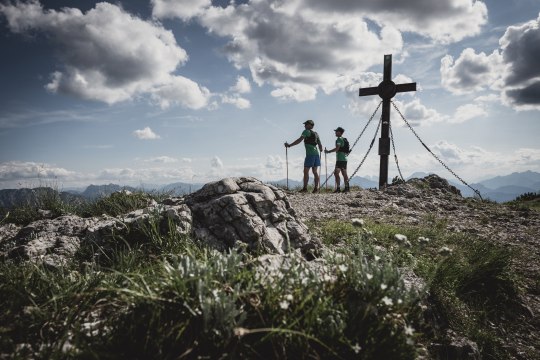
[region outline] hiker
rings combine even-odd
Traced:
[[[322,152],[322,145],[318,134],[312,130],[314,126],[314,120],[308,120],[303,123],[305,128],[300,137],[290,144],[286,142],[284,145],[287,148],[294,146],[304,141],[306,151],[306,155],[304,163],[303,189],[299,192],[307,192],[307,187],[309,180],[309,170],[311,167],[314,177],[314,186],[313,193],[319,192],[320,178],[318,172],[318,167],[321,165],[320,160],[320,152]]]
[[[349,144],[347,139],[342,136],[345,130],[341,127],[339,127],[334,130],[337,138],[335,143],[336,147],[330,150],[325,149],[325,153],[336,152],[336,163],[334,172],[336,187],[334,193],[341,193],[340,184],[340,173],[343,175],[344,185],[345,186],[343,192],[349,192],[349,179],[347,173],[347,156],[350,152],[349,148]]]

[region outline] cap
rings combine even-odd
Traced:
[[[312,120],[308,120],[303,123],[304,125],[307,124],[314,126],[314,121]]]
[[[342,133],[346,132],[345,131],[342,127],[339,127],[337,128],[333,131],[338,131]]]

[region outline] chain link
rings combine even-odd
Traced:
[[[373,146],[378,134],[380,126],[382,122],[382,113],[377,128],[375,132],[374,138],[372,140],[369,148],[361,162],[355,170],[352,175],[349,176],[350,181],[356,174],[360,168],[363,164],[370,152]]]
[[[426,144],[421,140],[419,136],[409,123],[393,101],[391,103],[395,109],[409,128],[424,147],[441,165],[465,185],[475,192],[482,201],[483,199],[479,191],[473,188],[453,171],[436,155],[432,152]]]
[[[400,177],[403,182],[405,182],[405,180],[402,174],[401,170],[399,166],[396,149],[395,148],[394,139],[392,130],[391,123],[389,123],[389,128],[391,140],[391,142],[394,154],[394,157],[397,169]]]

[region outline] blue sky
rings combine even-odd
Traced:
[[[285,150],[282,143],[299,138],[305,119],[313,119],[326,148],[334,147],[334,127],[343,126],[347,138],[353,142],[378,104],[379,97],[358,98],[359,87],[376,86],[381,81],[383,54],[393,54],[393,77],[397,83],[417,81],[418,92],[398,95],[393,99],[427,145],[464,179],[472,182],[517,171],[540,171],[540,5],[539,0],[456,0],[395,2],[390,0],[257,0],[236,2],[201,0],[146,0],[107,2],[83,1],[0,1],[0,73],[0,189],[55,183],[61,188],[113,182],[132,185],[183,182],[206,182],[228,176],[254,176],[266,181],[285,178]],[[405,176],[420,171],[452,176],[431,157],[393,111],[392,122],[399,161]],[[372,124],[349,158],[349,168],[357,168],[376,130]],[[299,146],[289,149],[289,174],[292,179],[301,179],[304,150]],[[377,176],[379,159],[376,147],[357,175],[366,177]],[[328,168],[333,168],[334,156],[328,156]],[[394,163],[390,163],[390,177],[396,174]]]

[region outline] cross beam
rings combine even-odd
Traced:
[[[359,90],[359,96],[379,95],[383,99],[382,112],[382,117],[381,136],[379,140],[380,170],[379,179],[379,188],[382,189],[388,184],[388,157],[390,154],[390,140],[389,136],[390,122],[390,103],[392,98],[398,93],[403,92],[416,91],[416,83],[396,84],[392,81],[392,55],[390,54],[384,56],[384,65],[383,80],[377,87],[361,88]]]

